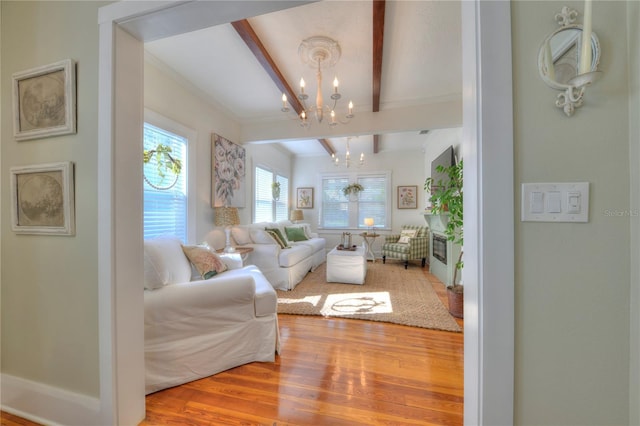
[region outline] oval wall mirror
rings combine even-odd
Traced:
[[[546,84],[555,89],[561,90],[565,90],[570,87],[576,87],[576,77],[580,76],[579,68],[582,40],[582,25],[570,25],[558,29],[552,33],[545,39],[540,48],[538,58],[538,65],[540,76]],[[600,47],[598,38],[596,34],[592,32],[591,37],[591,44],[592,58],[590,72],[597,71],[600,58]]]

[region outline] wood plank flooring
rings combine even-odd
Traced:
[[[210,377],[149,395],[146,399],[147,415],[141,426],[160,425],[263,425],[267,426],[306,425],[463,425],[463,333],[452,333],[377,322],[343,319],[281,315],[279,319],[283,353],[272,363],[253,363],[235,368]],[[436,278],[425,273],[446,305],[446,291]],[[5,421],[6,414],[2,412],[2,425],[37,425],[14,417]]]

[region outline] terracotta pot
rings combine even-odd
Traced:
[[[463,286],[458,285],[447,288],[449,311],[451,315],[457,318],[463,318],[464,298]]]

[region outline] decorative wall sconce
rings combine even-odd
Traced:
[[[564,113],[570,117],[574,114],[575,108],[582,106],[586,88],[598,79],[603,73],[597,70],[600,58],[600,46],[598,38],[591,28],[591,0],[585,0],[584,25],[573,24],[578,16],[577,11],[566,6],[562,8],[561,12],[555,15],[555,20],[561,27],[546,37],[540,48],[538,58],[538,65],[540,76],[547,85],[554,89],[563,91],[556,96],[556,106],[563,109]]]

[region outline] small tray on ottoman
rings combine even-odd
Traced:
[[[356,245],[352,245],[351,247],[345,247],[341,244],[336,247],[337,250],[354,251],[358,248],[357,247]]]

